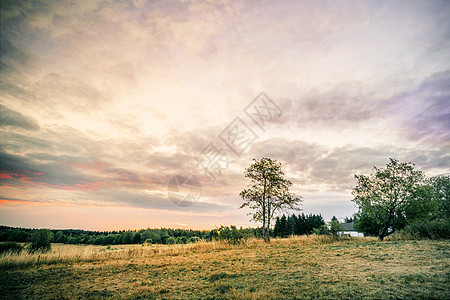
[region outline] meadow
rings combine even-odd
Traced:
[[[103,298],[122,299],[306,299],[314,298],[327,299],[450,299],[450,240],[390,240],[381,242],[373,238],[335,238],[328,236],[300,236],[283,239],[273,239],[269,244],[257,239],[251,239],[240,245],[231,245],[225,242],[200,242],[182,245],[135,245],[93,246],[53,244],[51,252],[43,254],[7,254],[0,257],[0,299],[36,298],[53,299],[99,299]]]

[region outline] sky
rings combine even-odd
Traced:
[[[450,169],[450,1],[112,1],[108,0],[50,1],[1,1],[0,112],[0,225],[38,228],[76,228],[94,230],[137,229],[151,227],[211,229],[221,225],[258,226],[250,221],[249,210],[237,209],[242,203],[238,193],[249,184],[243,172],[256,158],[267,157],[281,161],[286,178],[292,181],[292,192],[303,197],[303,213],[323,214],[324,219],[349,217],[357,211],[350,192],[356,184],[354,174],[369,174],[374,166],[385,166],[391,158],[413,163],[428,176],[448,173]]]

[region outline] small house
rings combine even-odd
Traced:
[[[342,235],[345,236],[358,237],[362,237],[364,236],[363,233],[355,231],[354,227],[354,223],[352,222],[350,223],[341,223],[341,224],[343,231]]]

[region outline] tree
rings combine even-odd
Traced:
[[[288,225],[286,216],[283,213],[283,215],[280,219],[279,228],[280,236],[284,238],[288,236]]]
[[[306,217],[306,234],[310,234],[313,233],[314,229],[321,228],[324,224],[325,226],[325,222],[321,214],[317,215],[313,214],[311,214]]]
[[[344,223],[352,223],[354,221],[352,217],[349,218],[347,217],[344,218]]]
[[[57,231],[54,238],[55,238],[55,242],[58,243],[62,243],[66,242],[66,237],[62,231]]]
[[[297,235],[303,235],[308,233],[307,224],[307,217],[306,217],[303,212],[302,214],[298,216],[296,225],[294,233]]]
[[[31,244],[29,250],[29,252],[47,252],[51,250],[51,242],[53,238],[53,233],[48,229],[41,229],[34,231],[31,235]]]
[[[297,225],[298,220],[297,216],[294,214],[290,215],[292,216],[288,216],[287,220],[287,224],[288,236],[290,235],[294,235],[295,233],[296,223]]]
[[[129,231],[125,231],[120,234],[120,240],[119,244],[129,244],[133,243],[134,233],[135,232]]]
[[[334,217],[330,222],[329,226],[330,228],[329,232],[335,237],[341,235],[342,231],[343,233],[343,228],[340,222]]]
[[[273,233],[275,237],[281,236],[280,217],[277,216],[275,220],[275,224]]]
[[[433,199],[436,204],[436,212],[434,217],[439,220],[450,219],[450,175],[440,175],[438,176],[431,177],[428,181],[431,186],[433,193]]]
[[[262,158],[258,160],[253,159],[254,163],[250,167],[245,170],[245,177],[250,178],[251,182],[248,189],[244,189],[240,194],[241,198],[245,201],[239,208],[249,207],[255,211],[251,213],[253,221],[262,222],[263,235],[264,241],[270,241],[270,221],[273,219],[276,212],[282,209],[297,209],[297,205],[301,203],[301,197],[295,195],[289,192],[289,189],[292,185],[291,181],[284,178],[284,173],[280,162],[267,158]]]
[[[450,175],[439,175],[427,179],[424,185],[420,186],[415,192],[415,197],[408,204],[405,210],[405,228],[401,231],[407,236],[411,238],[428,238],[433,239],[448,238],[450,235]]]
[[[357,182],[357,186],[353,189],[352,193],[354,197],[353,201],[359,206],[359,211],[356,216],[364,220],[364,222],[357,221],[355,225],[359,230],[366,231],[362,224],[370,224],[370,233],[376,233],[380,240],[393,233],[404,226],[405,209],[415,196],[418,189],[424,181],[424,175],[422,171],[414,170],[414,164],[410,163],[402,163],[395,159],[391,158],[389,163],[383,168],[374,167],[372,172],[369,176],[361,175],[355,175]]]

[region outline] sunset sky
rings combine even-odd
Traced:
[[[0,146],[0,225],[42,228],[72,228],[104,230],[158,227],[210,229],[220,225],[255,226],[245,210],[238,209],[242,202],[238,194],[248,184],[243,171],[255,158],[268,157],[282,161],[286,177],[293,182],[292,191],[304,198],[304,213],[321,213],[327,221],[334,215],[341,219],[357,211],[352,201],[351,189],[356,185],[353,174],[369,174],[373,166],[387,165],[390,157],[415,164],[429,176],[450,172],[450,1],[94,1],[40,1],[1,1]],[[179,206],[168,197],[168,184],[176,174],[195,175],[201,185],[201,195],[191,206]],[[250,133],[236,153],[226,142],[231,128]],[[198,164],[208,159],[214,146],[219,150],[221,161],[208,169],[214,179]],[[253,114],[259,108],[260,116]]]

